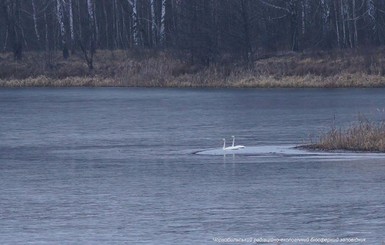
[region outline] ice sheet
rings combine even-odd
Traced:
[[[224,150],[221,148],[202,150],[194,152],[195,154],[200,155],[210,155],[214,156],[225,155],[242,155],[249,156],[272,157],[290,157],[324,159],[385,159],[385,153],[347,152],[330,152],[314,151],[298,148],[297,149],[297,145],[266,145],[262,146],[246,146],[245,148],[237,150]]]

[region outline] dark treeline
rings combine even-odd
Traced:
[[[62,50],[64,59],[75,52],[81,52],[92,70],[92,58],[96,49],[168,49],[188,53],[192,62],[207,64],[224,60],[228,57],[251,61],[268,53],[280,51],[326,50],[338,48],[351,48],[384,45],[385,39],[385,0],[0,0],[0,47],[2,51],[12,51],[16,59],[21,59],[24,51],[49,51]]]

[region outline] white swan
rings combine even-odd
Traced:
[[[227,140],[223,139],[224,144],[223,145],[223,150],[236,150],[241,149],[246,147],[242,145],[234,145],[235,143],[235,136],[232,136],[233,140],[232,142],[232,146],[226,147],[226,141]]]

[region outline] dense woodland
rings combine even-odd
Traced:
[[[262,57],[266,54],[283,51],[304,51],[342,49],[383,45],[385,41],[385,0],[0,0],[0,49],[4,52],[13,52],[15,59],[22,60],[24,51],[40,51],[49,52],[61,50],[65,59],[75,52],[83,54],[90,69],[92,69],[92,57],[96,50],[101,49],[111,50],[122,49],[165,49],[184,53],[193,62],[204,64],[219,62],[227,57],[235,58],[248,62]]]

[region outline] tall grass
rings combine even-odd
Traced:
[[[371,121],[365,118],[361,118],[359,121],[353,124],[349,127],[345,129],[333,127],[327,132],[322,135],[317,143],[305,146],[305,148],[321,150],[337,150],[360,151],[381,152],[385,152],[385,125],[384,121],[380,122]]]

